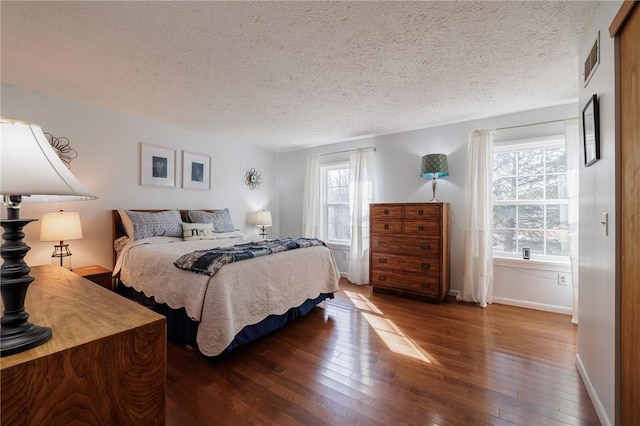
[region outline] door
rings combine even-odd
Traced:
[[[618,65],[620,89],[619,96],[620,154],[620,319],[620,417],[622,426],[637,423],[640,410],[640,225],[640,31],[640,9],[632,3],[622,7],[628,9],[625,20],[617,33],[619,50],[619,61]]]

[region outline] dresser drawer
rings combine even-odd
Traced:
[[[375,287],[385,288],[395,290],[400,290],[436,298],[440,296],[440,283],[438,278],[399,273],[382,270],[372,267],[371,284]]]
[[[390,219],[396,219],[400,220],[402,217],[402,206],[375,205],[371,205],[370,208],[371,220],[378,219],[383,219],[381,220]]]
[[[403,218],[407,220],[429,220],[440,221],[441,217],[441,208],[439,204],[433,204],[435,205],[408,206],[404,206],[403,214]]]
[[[398,220],[397,221],[391,220],[381,220],[377,221],[371,223],[371,233],[376,234],[380,233],[395,234],[402,234],[402,222]]]
[[[371,258],[372,264],[372,268],[383,271],[395,271],[412,273],[432,277],[438,278],[440,274],[440,263],[438,258],[422,258],[410,256],[403,256],[381,253],[373,253]]]
[[[440,222],[430,221],[404,221],[403,232],[404,234],[415,235],[436,236],[436,237],[440,236],[441,231],[440,226]]]
[[[399,254],[420,257],[439,258],[440,252],[440,239],[432,238],[413,238],[382,235],[371,235],[371,250],[375,252]]]

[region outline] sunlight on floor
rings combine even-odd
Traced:
[[[383,315],[381,311],[372,303],[369,301],[365,295],[353,292],[347,291],[343,291],[349,298],[352,303],[353,303],[355,307],[361,310],[373,312],[380,315]]]
[[[406,356],[431,364],[437,364],[426,351],[423,350],[402,332],[391,320],[384,318],[384,314],[364,295],[358,293],[347,291],[343,291],[358,310],[369,312],[360,312],[365,319],[391,351]]]

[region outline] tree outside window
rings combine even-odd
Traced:
[[[326,226],[324,227],[326,234],[323,239],[330,242],[350,243],[351,235],[349,193],[349,188],[350,180],[348,163],[343,164],[341,163],[322,167],[323,181],[324,189],[323,193],[324,219]]]
[[[530,144],[507,144],[499,145],[494,148],[493,177],[493,247],[495,255],[520,256],[523,248],[529,248],[532,254],[541,257],[569,257],[567,181],[566,176],[566,150],[563,139],[551,138],[552,140]]]

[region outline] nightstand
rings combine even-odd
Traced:
[[[110,290],[113,290],[112,271],[109,270],[97,265],[90,265],[92,266],[79,267],[72,270],[76,275],[80,276],[100,285],[101,286]]]

